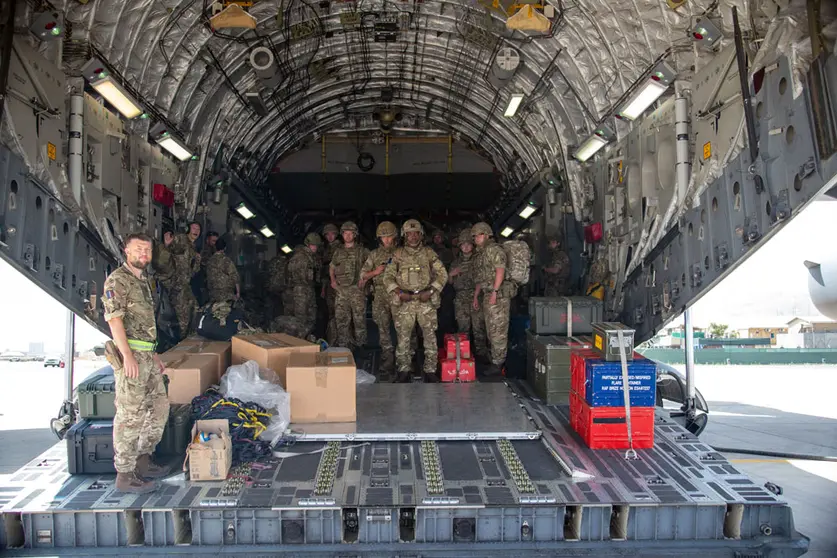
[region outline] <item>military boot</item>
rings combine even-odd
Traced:
[[[434,372],[425,372],[424,375],[424,383],[439,383],[440,379],[438,375]]]
[[[151,481],[147,481],[139,477],[135,471],[130,473],[118,473],[115,484],[118,491],[123,493],[134,494],[144,494],[152,492],[157,489],[157,484]]]
[[[140,455],[137,460],[136,471],[139,476],[144,479],[155,479],[167,476],[170,471],[170,467],[163,466],[159,465],[153,461],[152,456],[148,454]]]
[[[482,370],[483,381],[493,382],[494,381],[502,381],[502,367],[492,363],[484,367]]]

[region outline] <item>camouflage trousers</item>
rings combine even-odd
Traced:
[[[437,368],[438,352],[436,334],[438,323],[437,308],[430,302],[424,303],[418,300],[414,300],[406,303],[402,302],[392,308],[397,337],[396,364],[399,373],[410,372],[415,349],[411,342],[416,322],[421,329],[425,354],[423,370],[425,374],[435,374]]]
[[[195,310],[197,306],[197,302],[192,292],[191,288],[188,284],[184,286],[179,286],[171,291],[170,297],[180,326],[181,338],[184,339],[193,332],[192,327]]]
[[[208,291],[209,303],[216,303],[228,301],[233,300],[235,296],[235,291],[234,287],[231,289],[216,289]]]
[[[483,291],[480,295],[480,309],[484,315],[486,332],[490,345],[490,359],[493,365],[502,366],[505,362],[507,353],[511,298],[508,294],[498,291],[496,304],[489,304],[491,294]]]
[[[567,279],[560,279],[556,280],[553,280],[546,283],[544,297],[553,297],[566,296],[568,293],[568,284],[569,284]]]
[[[283,314],[285,305],[284,304],[285,298],[289,290],[277,291],[268,291],[265,296],[264,315],[264,322],[269,324],[277,317]]]
[[[331,345],[337,343],[337,331],[335,318],[336,316],[336,292],[327,282],[325,289],[325,297],[328,314],[328,318],[326,334],[326,340]]]
[[[356,286],[340,287],[337,291],[335,299],[335,322],[337,342],[337,346],[348,348],[365,345],[367,341],[366,314],[366,297],[364,292]],[[352,336],[352,324],[354,328],[354,336]]]
[[[314,328],[316,320],[316,304],[315,291],[313,285],[298,285],[290,288],[285,292],[288,294],[284,306],[284,315],[298,318],[309,331]]]
[[[473,308],[473,291],[458,291],[454,300],[454,305],[458,332],[468,334],[473,331],[474,347],[475,353],[480,356],[487,357],[488,355],[486,331],[485,330],[485,320],[482,312]]]
[[[134,351],[134,355],[139,365],[139,377],[134,379],[126,378],[123,369],[115,369],[116,391],[116,412],[113,424],[113,433],[114,461],[117,472],[130,473],[136,469],[136,461],[139,456],[152,453],[161,440],[169,417],[169,402],[165,387],[163,376],[153,358],[153,352]]]
[[[391,334],[391,327],[393,320],[393,316],[391,298],[387,293],[376,291],[373,296],[372,307],[372,315],[375,322],[378,327],[380,344],[381,348],[385,351],[392,351],[394,347]]]

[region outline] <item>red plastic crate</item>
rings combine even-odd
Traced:
[[[157,202],[167,207],[173,207],[175,197],[173,191],[163,184],[155,183],[153,186],[153,199]]]
[[[469,337],[466,333],[456,333],[454,334],[445,334],[444,339],[444,347],[447,359],[455,359],[457,356],[456,352],[457,344],[459,344],[460,354],[460,358],[472,359]]]
[[[627,433],[626,410],[622,407],[591,407],[576,392],[570,392],[571,426],[582,438],[590,449],[630,449]],[[654,446],[654,431],[655,411],[654,407],[631,407],[631,421],[634,449],[648,449]]]
[[[456,359],[441,359],[441,382],[473,382],[476,380],[475,367],[475,363],[473,359],[469,359],[461,358],[459,362],[460,364],[459,370],[457,370],[457,363]]]

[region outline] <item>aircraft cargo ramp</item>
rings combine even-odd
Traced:
[[[321,556],[546,556],[713,556],[736,557],[800,556],[808,548],[808,539],[795,530],[791,508],[779,497],[760,486],[680,426],[661,408],[656,409],[655,448],[637,451],[638,459],[626,459],[624,450],[589,450],[570,428],[567,407],[544,405],[531,397],[524,384],[493,384],[516,401],[516,410],[541,436],[537,439],[411,440],[408,432],[401,439],[305,441],[304,437],[269,460],[235,469],[227,481],[192,483],[177,475],[167,479],[156,493],[141,496],[120,494],[113,488],[113,475],[68,476],[65,443],[61,443],[20,470],[0,492],[0,547],[7,555],[138,554],[211,554],[239,552]],[[417,416],[415,433],[422,433],[422,421]]]

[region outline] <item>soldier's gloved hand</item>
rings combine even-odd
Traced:
[[[426,302],[430,301],[432,295],[432,291],[428,289],[429,290],[424,290],[419,293],[419,298],[421,302]]]
[[[398,295],[400,300],[403,302],[410,302],[412,299],[412,294],[401,291]]]

